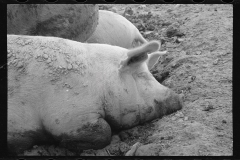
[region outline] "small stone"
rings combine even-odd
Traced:
[[[196,78],[196,76],[189,76],[188,78],[189,80],[188,81],[189,83],[194,81]]]
[[[217,65],[219,60],[220,59],[216,59],[213,63],[215,65]]]
[[[134,144],[131,148],[125,155],[126,156],[134,156],[137,149],[140,147],[141,143],[138,142]]]
[[[122,153],[126,153],[130,148],[130,146],[124,142],[121,142],[119,148],[119,149]]]
[[[176,117],[172,117],[172,121],[175,121],[177,118]]]
[[[184,121],[187,121],[188,119],[188,117],[184,117]]]
[[[204,111],[209,111],[215,108],[212,106],[214,105],[210,104],[209,105],[204,107],[203,110]]]
[[[222,123],[227,123],[227,121],[226,120],[222,120]]]
[[[93,153],[83,153],[79,156],[95,156],[95,154]]]
[[[15,65],[17,61],[15,58],[12,62],[12,64],[14,64]]]
[[[179,95],[180,99],[184,100],[185,98],[185,97],[184,93],[180,93]]]
[[[73,65],[73,69],[77,69],[78,67],[78,65],[74,64]]]
[[[126,7],[125,12],[124,10],[124,15],[127,14],[129,15],[133,15],[133,9],[130,7]]]
[[[181,4],[176,4],[178,5],[175,5],[173,9],[175,9],[179,7],[180,5]]]
[[[177,38],[176,41],[178,43],[183,42],[185,40],[182,38]]]
[[[201,54],[201,51],[197,51],[196,54],[199,55]]]
[[[178,122],[183,122],[183,119],[179,119]]]
[[[19,68],[23,66],[23,62],[19,61],[21,62],[18,62],[17,67]]]
[[[50,63],[51,62],[51,58],[48,58],[47,61],[47,63]]]
[[[117,13],[117,9],[114,7],[113,7],[109,10],[115,13]]]
[[[123,131],[122,130],[119,134],[120,139],[123,141],[127,139],[129,137],[127,133]]]
[[[146,5],[142,5],[138,6],[138,9],[142,9],[146,8]]]
[[[135,156],[158,156],[160,151],[161,151],[161,147],[160,144],[157,144],[151,143],[149,144],[140,146],[135,152]]]
[[[97,150],[95,154],[97,156],[109,156],[109,155],[105,149],[99,149],[101,150]]]
[[[72,69],[72,65],[70,64],[68,64],[68,68],[69,70]]]
[[[219,130],[223,130],[224,129],[219,126],[216,126],[215,129]]]
[[[184,114],[181,112],[180,111],[179,117],[182,118],[184,117]]]
[[[34,150],[35,149],[39,147],[36,145],[33,146]]]
[[[10,52],[8,55],[8,57],[9,59],[12,55]]]
[[[184,55],[188,54],[184,51],[181,51],[180,54]]]
[[[111,140],[111,144],[112,144],[116,143],[120,141],[120,137],[117,135],[113,135]]]
[[[43,56],[46,60],[48,57],[48,55],[47,54],[43,54]]]

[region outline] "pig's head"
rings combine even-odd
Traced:
[[[170,89],[160,84],[153,76],[149,71],[157,62],[160,56],[161,55],[167,52],[159,52],[160,43],[156,41],[151,41],[137,48],[127,51],[127,55],[125,59],[121,61],[119,68],[119,75],[121,83],[123,87],[119,101],[121,115],[117,121],[120,122],[120,128],[129,128],[137,125],[163,116],[174,112],[182,108],[183,104],[181,98],[175,93]],[[116,113],[118,111],[111,111]]]

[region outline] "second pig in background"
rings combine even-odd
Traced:
[[[135,42],[146,43],[147,41],[141,34],[137,28],[129,21],[124,17],[116,13],[109,11],[103,10],[99,10],[99,19],[98,24],[96,29],[92,35],[86,42],[89,43],[95,43],[108,44],[118,46],[129,49],[129,48],[133,48],[133,45]]]

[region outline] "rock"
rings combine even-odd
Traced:
[[[119,149],[121,153],[126,153],[130,148],[130,147],[127,143],[123,142],[121,142],[119,146]]]
[[[111,155],[117,155],[115,156],[119,155],[119,151],[120,145],[119,143],[114,143],[116,144],[111,144],[106,147],[106,148],[109,152]]]
[[[105,149],[100,149],[102,150],[97,150],[95,154],[97,156],[110,156]]]
[[[118,135],[113,135],[112,137],[111,144],[117,143],[120,142],[121,139],[120,138]]]
[[[21,61],[19,61],[17,65],[18,69],[19,68],[23,67],[23,62]]]
[[[68,70],[72,69],[72,65],[70,64],[69,63],[67,68],[70,69]]]
[[[47,54],[43,54],[43,56],[46,60],[48,57],[48,55]]]
[[[77,69],[78,67],[78,65],[77,64],[73,64],[73,69]]]
[[[201,51],[197,51],[196,54],[199,55],[201,54]]]
[[[33,147],[34,149],[38,148],[38,145],[34,145]]]
[[[154,32],[152,31],[148,31],[144,32],[144,35],[147,36],[151,34],[152,33]]]
[[[146,5],[142,5],[138,6],[138,9],[145,9],[146,7]]]
[[[94,151],[95,150],[90,149],[88,150],[84,150],[83,153],[82,152],[80,156],[95,156]]]
[[[125,155],[126,156],[134,156],[136,151],[141,144],[141,143],[138,142],[134,144],[131,148]]]
[[[184,117],[184,114],[181,112],[179,112],[179,116],[180,118]]]
[[[172,117],[172,121],[175,121],[177,119],[174,115],[174,117]]]
[[[208,105],[203,108],[203,111],[210,111],[210,110],[214,109],[213,105],[211,104]]]
[[[24,152],[24,156],[48,156],[49,154],[49,153],[44,146],[38,146],[35,148],[33,148],[29,150],[25,151]]]
[[[222,123],[227,123],[227,121],[226,120],[222,120]]]
[[[114,7],[113,7],[109,10],[115,13],[117,13],[117,9]]]
[[[135,156],[158,156],[160,151],[161,151],[161,146],[158,144],[150,143],[152,144],[143,145],[139,147],[135,153]]]
[[[187,121],[188,119],[188,117],[184,117],[184,121]]]
[[[179,119],[178,122],[183,122],[183,119]]]
[[[184,117],[184,114],[181,112],[179,112],[174,115],[181,118]]]
[[[165,33],[168,38],[175,37],[175,36],[180,37],[184,35],[183,33],[179,31],[180,30],[172,26],[171,26],[168,28],[167,29]]]
[[[180,7],[180,4],[178,4],[174,6],[173,9],[178,9],[176,8]]]
[[[163,139],[166,140],[170,140],[174,138],[173,136],[168,136],[164,137],[161,137],[162,141]]]
[[[124,10],[123,16],[128,15],[133,15],[133,11],[131,7],[126,7],[125,12]]]
[[[214,59],[213,65],[217,65],[219,60],[220,59],[216,59],[215,61]]]
[[[95,154],[93,153],[83,153],[79,156],[95,156]]]
[[[52,61],[51,58],[48,58],[47,61],[47,63],[50,63]]]
[[[185,40],[182,38],[177,38],[176,41],[178,43],[183,42]]]
[[[126,140],[129,136],[126,132],[122,131],[119,133],[119,136],[122,141]]]
[[[182,100],[186,99],[185,98],[185,97],[184,93],[180,93],[179,95]]]

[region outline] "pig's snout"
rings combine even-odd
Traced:
[[[183,105],[182,97],[181,97],[170,89],[167,89],[164,97],[160,97],[162,98],[158,100],[156,98],[154,101],[156,110],[158,114],[158,117],[161,118],[162,116],[170,114],[177,111],[178,110],[182,109]]]

